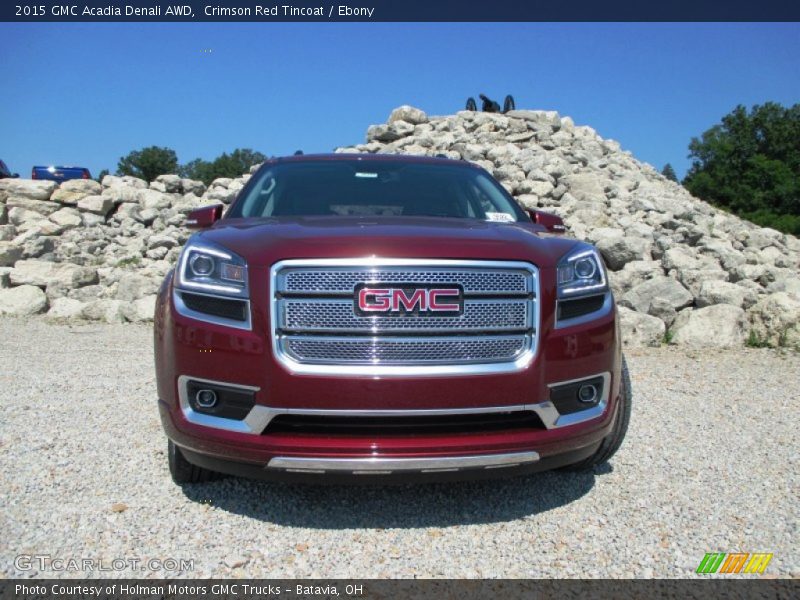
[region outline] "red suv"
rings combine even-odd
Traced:
[[[160,416],[169,441],[169,468],[176,483],[205,481],[218,472],[261,478],[327,479],[340,474],[351,480],[469,477],[516,473],[566,466],[588,468],[607,460],[620,446],[630,416],[630,385],[622,356],[617,316],[603,261],[594,246],[564,237],[559,217],[535,211],[525,212],[487,172],[469,162],[406,156],[337,154],[270,159],[253,175],[223,217],[222,206],[203,207],[190,214],[186,225],[204,229],[190,237],[175,268],[161,285],[155,313],[155,352]]]

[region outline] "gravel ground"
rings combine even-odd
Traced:
[[[392,487],[320,487],[264,483],[233,478],[182,489],[171,482],[166,466],[165,441],[157,416],[150,327],[127,325],[50,325],[41,320],[0,319],[0,400],[2,404],[0,439],[0,577],[82,575],[78,572],[20,571],[14,565],[17,555],[40,554],[66,559],[158,558],[194,558],[194,571],[136,571],[135,576],[344,577],[691,577],[705,552],[774,552],[766,575],[800,577],[798,435],[800,364],[797,355],[767,350],[746,350],[690,355],[669,347],[628,353],[636,401],[628,438],[610,464],[587,474],[556,472],[503,481]]]

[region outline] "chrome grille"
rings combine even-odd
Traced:
[[[396,259],[288,260],[275,264],[271,270],[271,316],[273,349],[277,359],[294,372],[338,375],[360,374],[371,375],[472,374],[516,371],[527,365],[536,350],[538,318],[538,271],[533,265],[521,262]],[[461,315],[358,315],[355,310],[356,287],[363,283],[396,285],[435,284],[459,286],[464,290],[464,309]]]
[[[395,364],[422,363],[426,364],[471,363],[497,359],[497,357],[515,357],[525,350],[525,340],[523,336],[513,336],[505,338],[487,338],[477,337],[461,339],[444,339],[430,338],[409,340],[404,338],[366,339],[335,338],[329,339],[303,339],[287,338],[286,343],[287,350],[301,361],[314,361],[337,364],[357,363],[362,364],[382,363]]]
[[[531,283],[525,273],[498,269],[488,270],[467,268],[458,270],[452,269],[439,269],[422,267],[412,270],[400,268],[396,269],[374,268],[356,270],[332,269],[327,270],[318,268],[300,269],[285,273],[279,280],[282,291],[290,293],[306,293],[310,291],[321,294],[350,293],[357,284],[369,282],[396,282],[444,284],[458,282],[463,286],[465,293],[498,294],[526,293],[531,291]]]

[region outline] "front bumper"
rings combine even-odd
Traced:
[[[498,466],[493,462],[489,466],[475,464],[446,469],[429,469],[419,468],[389,471],[385,469],[336,469],[332,470],[284,469],[266,467],[258,464],[247,463],[195,452],[184,448],[182,452],[189,462],[214,472],[260,480],[320,484],[398,484],[489,479],[512,477],[553,469],[575,463],[589,457],[597,450],[599,443],[533,461],[509,463]],[[362,461],[356,466],[364,466]]]
[[[168,437],[178,445],[190,462],[216,471],[269,479],[331,479],[336,474],[374,481],[401,476],[440,479],[505,475],[548,469],[579,461],[593,453],[612,428],[620,390],[621,360],[615,309],[591,322],[556,329],[553,317],[542,316],[539,349],[528,365],[519,372],[473,376],[411,377],[341,377],[292,373],[273,358],[269,332],[269,315],[255,307],[268,305],[256,297],[253,303],[253,330],[239,331],[181,316],[173,309],[168,279],[157,304],[155,331],[156,363],[161,421]],[[271,430],[268,426],[276,416],[290,414],[320,415],[391,416],[495,413],[505,411],[529,411],[539,416],[539,427],[512,427],[502,430],[400,434],[382,431],[371,434],[326,434]],[[189,407],[184,384],[190,378],[255,389],[256,404],[246,418],[234,422],[198,414]],[[600,375],[604,378],[604,398],[591,409],[560,415],[550,400],[551,386]],[[555,306],[555,299],[543,292],[543,305]]]
[[[512,427],[506,430],[402,435],[388,433],[346,435],[296,433],[281,431],[270,433],[269,422],[280,415],[313,415],[336,416],[368,413],[385,417],[387,411],[334,411],[323,409],[280,410],[260,405],[255,406],[256,418],[234,421],[226,419],[218,420],[246,427],[248,431],[221,428],[206,416],[184,411],[185,397],[180,399],[176,408],[163,401],[159,402],[162,423],[167,434],[181,449],[189,462],[215,471],[264,479],[314,480],[342,476],[385,482],[442,478],[451,479],[507,476],[549,469],[579,461],[591,455],[610,432],[618,402],[606,395],[595,408],[560,416],[551,403],[453,410],[397,411],[397,417],[435,413],[451,415],[492,415],[507,411],[529,411],[544,415],[540,427]],[[612,394],[611,375],[607,374],[606,394]]]

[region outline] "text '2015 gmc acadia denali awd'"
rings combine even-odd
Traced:
[[[630,416],[630,387],[621,352],[616,310],[600,254],[590,245],[555,234],[564,227],[555,215],[524,211],[486,171],[465,161],[404,156],[335,154],[268,160],[249,180],[223,218],[221,205],[193,210],[186,225],[205,229],[193,235],[159,291],[155,319],[155,355],[161,420],[169,440],[169,467],[177,483],[204,481],[217,472],[265,478],[380,480],[437,479],[526,472],[564,466],[586,468],[607,460],[621,444]]]

